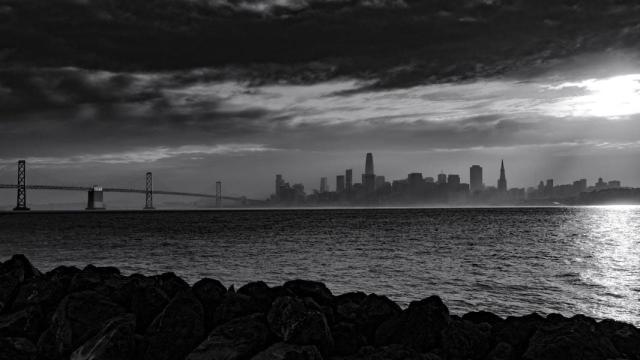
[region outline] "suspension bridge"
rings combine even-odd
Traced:
[[[82,192],[87,192],[87,210],[105,210],[104,193],[122,193],[145,194],[145,199],[144,210],[155,210],[153,199],[154,195],[164,195],[215,199],[215,208],[221,208],[223,200],[231,201],[239,203],[243,205],[252,205],[264,203],[260,200],[248,199],[246,197],[222,196],[222,182],[216,181],[215,194],[184,192],[161,190],[155,190],[153,187],[153,176],[151,172],[147,172],[145,178],[145,189],[117,187],[105,187],[96,185],[92,186],[74,186],[39,184],[27,184],[26,167],[26,160],[19,160],[17,170],[17,182],[14,184],[0,184],[0,189],[13,189],[17,190],[17,201],[14,211],[27,211],[31,209],[27,205],[27,190],[81,191]]]

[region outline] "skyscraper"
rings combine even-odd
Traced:
[[[447,180],[447,184],[454,185],[458,185],[461,183],[460,178],[460,176],[456,174],[449,174]]]
[[[323,193],[328,191],[327,177],[321,177],[320,182],[320,192]]]
[[[375,174],[374,169],[373,158],[372,153],[367,153],[366,155],[365,174],[366,175],[371,175]]]
[[[343,175],[339,175],[337,176],[336,177],[336,192],[341,193],[345,191],[345,176]]]
[[[353,181],[352,172],[353,174],[352,169],[347,169],[345,172],[345,191],[349,194],[352,190]]]
[[[483,170],[481,166],[477,165],[474,165],[470,167],[470,190],[471,192],[482,191],[483,189]]]
[[[276,176],[275,185],[275,192],[276,196],[280,196],[280,192],[281,186],[285,183],[281,174],[277,174]]]
[[[447,175],[443,173],[441,173],[437,175],[437,183],[440,184],[446,184],[447,179]]]
[[[507,190],[507,182],[505,174],[504,161],[502,160],[501,164],[500,173],[500,177],[498,181],[498,191],[502,192],[506,192]]]

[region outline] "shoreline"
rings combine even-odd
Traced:
[[[61,266],[42,274],[23,255],[15,255],[0,265],[0,359],[51,360],[73,359],[176,360],[252,359],[256,360],[383,359],[493,359],[640,359],[640,331],[632,325],[612,320],[598,320],[582,315],[567,317],[557,314],[501,317],[486,311],[470,312],[460,316],[451,314],[437,294],[414,302],[403,308],[385,296],[356,292],[334,295],[322,282],[294,280],[272,287],[258,280],[237,288],[227,288],[217,280],[204,278],[191,285],[172,273],[148,276],[137,274],[123,276],[117,268],[88,266],[82,268]]]

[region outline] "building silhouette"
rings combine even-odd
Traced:
[[[323,193],[328,192],[328,187],[327,178],[325,177],[321,177],[320,182],[320,192]]]
[[[458,185],[461,183],[460,178],[460,176],[456,174],[449,174],[447,179],[447,183],[451,185]]]
[[[367,153],[366,156],[365,171],[365,175],[373,175],[375,174],[374,170],[374,166],[372,153]]]
[[[470,167],[470,191],[473,192],[482,191],[484,187],[483,180],[483,170],[481,166],[477,165],[474,165]]]
[[[375,185],[376,177],[374,171],[374,166],[372,153],[366,153],[365,171],[362,177],[362,184],[365,189],[367,193],[371,193],[375,191]]]
[[[284,184],[283,176],[281,174],[277,174],[276,176],[275,185],[275,193],[277,197],[280,197],[280,192],[281,188]]]
[[[347,193],[351,193],[352,192],[353,184],[353,173],[352,169],[347,169],[345,172],[345,190]]]
[[[447,176],[446,174],[442,173],[441,173],[437,175],[437,183],[440,184],[446,184]]]
[[[505,174],[504,161],[502,160],[501,164],[500,173],[500,177],[497,185],[498,191],[502,192],[506,192],[507,190],[507,182]]]
[[[336,177],[336,192],[341,193],[345,192],[345,176],[343,175],[339,175],[337,176]]]

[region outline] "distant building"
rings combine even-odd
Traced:
[[[353,182],[353,175],[352,177],[353,172],[352,169],[347,169],[345,172],[345,191],[348,193],[352,192]]]
[[[284,184],[283,176],[281,174],[277,174],[276,176],[275,185],[275,193],[278,198],[280,195],[280,190],[281,188]]]
[[[336,177],[336,192],[341,193],[345,192],[345,176],[343,175],[339,175],[337,176]]]
[[[577,193],[583,192],[586,191],[587,187],[587,180],[585,179],[581,179],[573,182],[574,191]]]
[[[442,173],[437,175],[437,183],[440,184],[446,184],[447,175]]]
[[[500,173],[500,177],[498,181],[497,187],[499,192],[506,192],[507,190],[507,182],[506,178],[504,165],[504,161],[502,160],[501,164]]]
[[[366,156],[365,168],[365,172],[362,176],[362,183],[365,189],[369,193],[375,191],[375,184],[376,178],[375,178],[373,158],[372,153],[367,153]]]
[[[482,191],[484,186],[483,183],[483,170],[481,166],[477,165],[474,165],[470,167],[470,191],[473,192]]]
[[[429,183],[433,184],[434,182],[434,178],[432,177],[425,177],[424,180],[425,183]]]
[[[413,187],[418,186],[418,185],[423,183],[423,177],[422,173],[410,173],[407,178],[409,186]]]
[[[456,174],[449,174],[447,180],[447,184],[452,185],[456,185],[454,186],[460,185],[460,176]]]
[[[327,178],[325,177],[321,177],[320,182],[320,193],[323,193],[328,192],[328,187]]]
[[[617,180],[613,180],[608,182],[608,188],[613,189],[622,187],[621,186],[621,182]]]
[[[380,189],[383,187],[384,187],[386,180],[385,176],[376,176],[375,179],[375,187],[376,189]]]
[[[607,188],[607,184],[608,183],[604,182],[602,178],[599,178],[597,183],[595,185],[596,189],[603,189]]]
[[[374,166],[372,153],[368,153],[366,154],[365,173],[367,175],[373,175],[375,174],[374,170]]]

